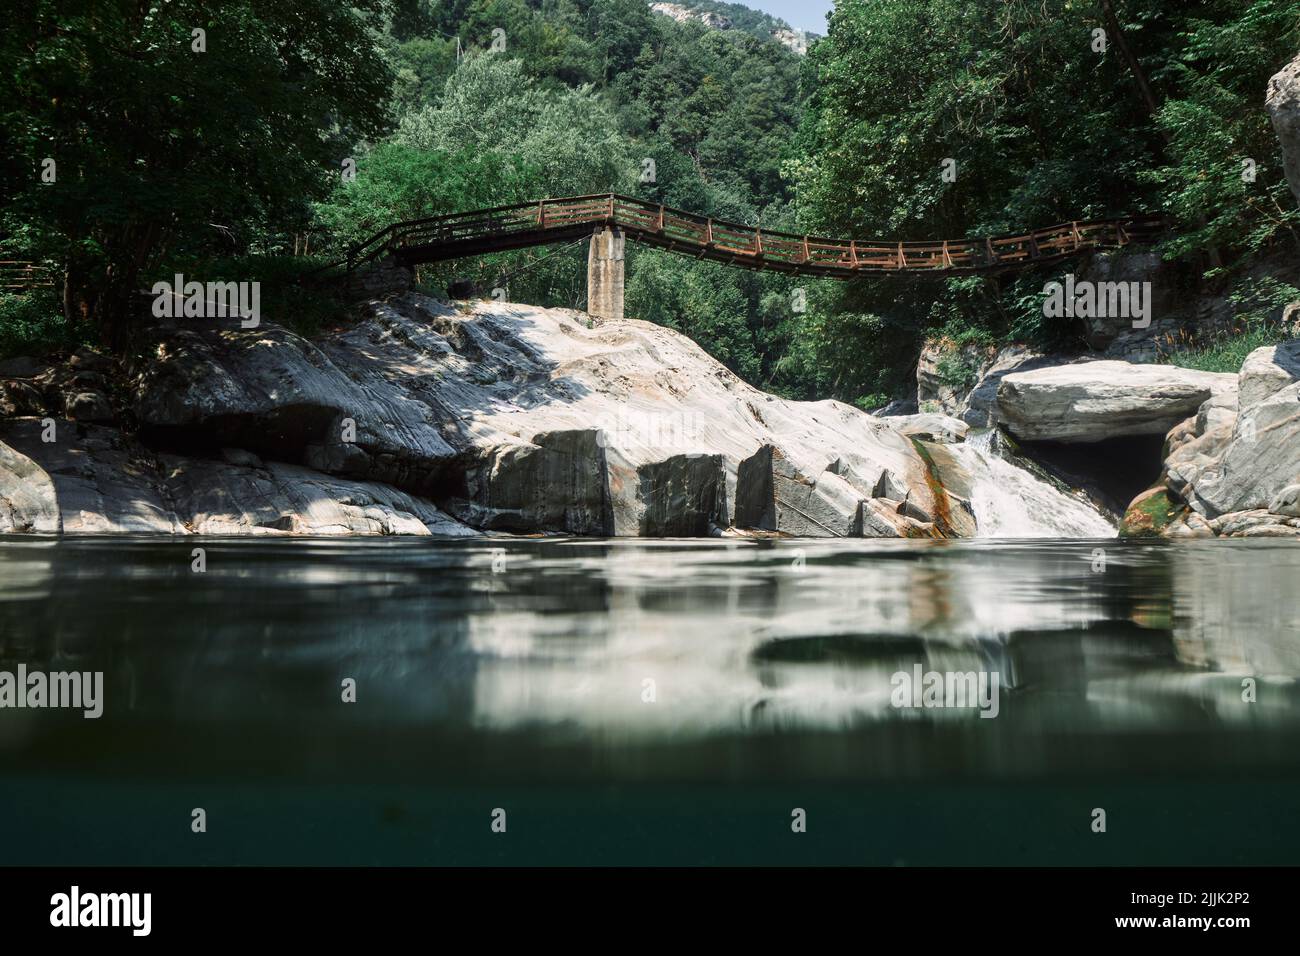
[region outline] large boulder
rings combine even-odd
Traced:
[[[767,443],[739,464],[734,522],[737,529],[767,531],[802,537],[871,537],[890,536],[931,537],[940,535],[929,515],[916,508],[908,515],[908,491],[897,486],[887,472],[882,473],[870,494],[860,490],[860,484],[841,472],[843,465],[837,462],[817,475],[805,474],[777,447]]]
[[[266,320],[254,331],[160,328],[137,387],[137,412],[148,436],[164,440],[175,434],[243,448],[340,477],[381,482],[433,500],[460,520],[485,530],[607,535],[708,534],[731,525],[739,465],[765,445],[776,445],[799,473],[818,477],[829,470],[860,499],[870,499],[884,476],[923,511],[941,510],[943,490],[929,485],[925,466],[909,439],[885,422],[839,402],[790,402],[751,388],[680,333],[646,322],[623,320],[593,324],[584,313],[488,302],[456,307],[413,293],[365,304],[357,324],[312,344]]]
[[[256,455],[232,450],[212,459],[153,453],[137,441],[112,428],[55,419],[52,436],[45,421],[29,418],[0,422],[0,494],[0,531],[62,531],[66,533],[269,534],[415,534],[462,535],[476,533],[447,516],[431,503],[378,483],[353,481],[328,476],[294,465],[261,461]]]
[[[1005,376],[1014,372],[1026,371],[1059,363],[1058,359],[1038,352],[1026,346],[1014,345],[1002,348],[982,371],[980,379],[963,400],[956,414],[970,426],[978,428],[989,427],[995,423],[994,409],[996,404],[998,387]]]
[[[1019,439],[1090,443],[1121,436],[1162,434],[1193,413],[1210,397],[1237,389],[1236,375],[1204,372],[1176,367],[1103,360],[1043,368],[1008,374],[1000,382],[993,417]]]
[[[1295,382],[1260,401],[1241,409],[1214,466],[1203,470],[1189,492],[1195,502],[1202,504],[1207,514],[1216,516],[1238,511],[1268,508],[1282,490],[1300,480],[1300,382]]]
[[[0,441],[0,533],[28,532],[41,533],[57,533],[60,529],[60,519],[54,485],[49,475],[27,456]]]
[[[1298,201],[1300,201],[1300,56],[1296,57],[1269,80],[1265,104],[1280,144],[1285,175],[1290,186]]]
[[[1238,394],[1237,405],[1239,409],[1249,409],[1259,404],[1300,378],[1300,339],[1275,346],[1262,347],[1251,352],[1244,361],[1238,374]]]
[[[1172,535],[1187,527],[1224,536],[1294,536],[1300,533],[1300,383],[1300,340],[1254,350],[1241,365],[1236,392],[1221,392],[1206,400],[1194,415],[1171,430],[1166,440],[1164,470],[1160,487],[1184,508],[1180,520],[1156,531]],[[1140,522],[1143,504],[1153,498],[1150,494],[1133,502],[1126,522]]]
[[[203,535],[248,534],[469,536],[476,532],[440,511],[434,504],[380,483],[355,481],[324,475],[301,466],[258,460],[255,456],[228,453],[223,461],[203,461],[172,455],[161,455],[163,486],[187,530]]]

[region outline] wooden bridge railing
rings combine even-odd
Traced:
[[[0,260],[0,292],[17,293],[40,287],[52,288],[55,284],[54,274],[47,266],[29,261],[7,260]]]
[[[395,223],[349,250],[346,262],[349,268],[388,252],[409,265],[538,245],[581,236],[601,224],[621,227],[630,239],[678,253],[749,268],[844,279],[863,274],[926,274],[940,276],[1008,271],[1062,259],[1087,250],[1155,241],[1168,226],[1163,216],[1151,215],[1063,223],[1026,233],[983,238],[920,242],[836,239],[769,230],[711,218],[625,196],[602,194],[550,199]]]

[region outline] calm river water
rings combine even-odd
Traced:
[[[0,537],[0,671],[103,671],[103,717],[65,710],[0,708],[0,862],[23,864],[512,864],[565,863],[1163,864],[1300,863],[1300,612],[1300,548],[1286,541],[1127,544],[1113,541],[751,541],[65,538]],[[895,706],[901,683],[927,673],[998,675],[997,708]],[[192,833],[193,809],[206,811],[207,832]],[[205,548],[206,571],[192,571],[194,547]],[[1106,832],[1094,832],[1095,809],[1106,810]],[[801,809],[807,832],[792,832]]]

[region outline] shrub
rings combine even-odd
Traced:
[[[56,294],[53,289],[38,289],[22,294],[0,293],[0,358],[24,354],[38,356],[75,347],[88,341],[86,330],[74,328],[66,320]]]

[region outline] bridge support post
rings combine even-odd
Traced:
[[[625,237],[621,227],[601,224],[593,232],[589,247],[587,312],[594,317],[604,320],[622,320],[624,312],[624,255]]]

